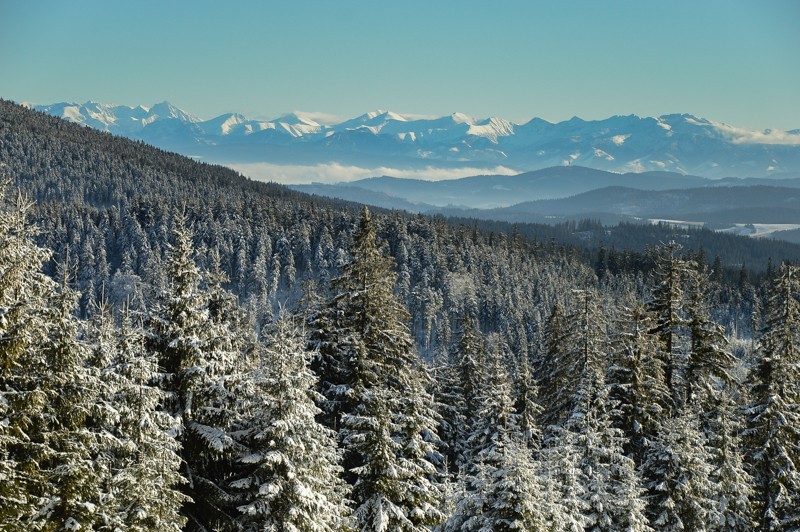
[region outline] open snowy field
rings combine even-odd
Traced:
[[[800,224],[736,224],[732,227],[720,230],[718,232],[730,233],[758,238],[771,236],[774,232],[800,229]]]
[[[717,230],[717,232],[733,234],[755,238],[770,237],[776,232],[800,229],[800,223],[796,224],[781,224],[737,223],[732,226],[727,228]],[[665,223],[677,227],[692,228],[696,228],[705,226],[705,222],[666,219],[648,219],[651,224]]]

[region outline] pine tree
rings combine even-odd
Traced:
[[[304,340],[293,327],[288,317],[279,320],[264,349],[247,376],[245,387],[246,397],[243,417],[236,438],[248,449],[239,460],[245,475],[229,483],[233,490],[243,493],[245,499],[238,508],[242,515],[238,520],[245,530],[339,531],[347,529],[349,511],[343,496],[345,489],[340,477],[340,454],[336,446],[335,433],[317,423],[315,416],[321,412],[314,402],[319,398],[314,389],[316,379],[308,367],[311,355],[305,350]]]
[[[441,425],[440,434],[445,445],[449,465],[452,473],[466,467],[471,457],[467,441],[474,425],[476,416],[481,406],[479,396],[489,383],[484,342],[480,335],[473,317],[469,312],[465,312],[462,321],[461,337],[449,354],[447,366],[443,368],[438,377],[438,400],[440,405]]]
[[[586,524],[586,515],[589,509],[586,502],[586,486],[580,466],[580,451],[572,442],[562,427],[555,425],[550,427],[546,434],[543,447],[540,453],[540,460],[542,464],[543,474],[547,486],[552,485],[557,493],[556,498],[558,502],[557,513],[558,519],[553,522],[557,530],[568,532],[578,532],[583,531]]]
[[[584,333],[582,342],[580,372],[572,375],[576,383],[571,401],[572,410],[563,427],[551,427],[550,451],[576,460],[574,466],[578,471],[577,479],[580,485],[571,495],[580,499],[580,504],[573,509],[582,511],[581,525],[587,530],[649,530],[644,511],[643,491],[636,473],[634,460],[624,454],[625,440],[623,431],[613,426],[612,421],[617,415],[617,403],[610,399],[605,379],[605,355],[602,350],[602,338],[597,334],[592,334],[588,320],[597,319],[597,312],[589,293],[583,293]]]
[[[650,530],[645,513],[644,491],[641,486],[634,461],[624,454],[625,439],[622,431],[612,426],[615,404],[608,398],[608,390],[603,381],[602,374],[598,372],[593,382],[579,392],[581,398],[566,425],[562,445],[573,446],[577,451],[584,489],[585,512],[585,530],[615,530],[644,531]]]
[[[78,322],[73,313],[77,306],[78,294],[69,287],[70,273],[68,269],[69,255],[67,251],[65,264],[60,270],[61,286],[53,304],[48,338],[43,347],[43,355],[51,370],[43,376],[39,384],[49,395],[44,414],[44,441],[51,453],[40,463],[47,472],[49,487],[44,503],[33,523],[40,521],[45,528],[60,528],[71,530],[93,527],[101,518],[98,512],[106,471],[97,455],[104,451],[102,435],[90,429],[89,418],[101,389],[96,375],[87,367],[88,348],[78,337]]]
[[[176,220],[172,243],[168,245],[165,288],[157,294],[149,315],[147,346],[158,358],[162,371],[160,386],[168,395],[165,405],[166,411],[180,420],[179,440],[184,464],[185,492],[191,500],[184,508],[185,515],[198,526],[213,527],[233,526],[232,499],[222,486],[223,477],[235,453],[235,443],[227,431],[229,424],[235,417],[230,405],[231,397],[225,381],[237,353],[230,351],[230,329],[210,318],[208,294],[201,289],[201,274],[193,259],[192,231],[188,229],[185,214]]]
[[[683,355],[680,343],[682,330],[685,323],[685,317],[683,311],[685,303],[684,284],[688,266],[685,260],[676,255],[682,247],[673,241],[658,247],[654,250],[655,269],[654,270],[655,286],[652,291],[649,307],[655,318],[655,323],[651,332],[659,341],[659,351],[663,366],[664,380],[672,399],[672,404],[676,406],[682,405],[681,390],[678,381],[681,367],[679,358]]]
[[[601,314],[596,302],[597,294],[588,290],[574,290],[573,294],[576,298],[575,307],[570,313],[562,317],[558,308],[554,308],[545,333],[547,354],[540,367],[537,379],[540,384],[541,402],[543,408],[542,423],[544,427],[563,424],[569,417],[575,406],[576,396],[581,379],[588,371],[593,371],[590,366],[594,364],[605,365],[605,347],[603,343],[607,334],[603,331],[606,321]]]
[[[428,389],[427,372],[415,352],[407,324],[409,320],[407,312],[393,294],[395,278],[392,259],[384,254],[379,247],[369,211],[364,208],[350,253],[352,261],[341,268],[341,276],[334,281],[335,294],[321,318],[313,322],[313,340],[320,350],[319,370],[330,402],[334,404],[332,421],[339,429],[339,437],[345,450],[344,463],[353,487],[351,498],[356,506],[355,514],[359,530],[395,529],[400,530],[421,530],[442,520],[443,516],[439,510],[441,492],[434,463],[438,438],[435,431],[438,421]]]
[[[499,461],[493,465],[486,463],[479,466],[479,474],[485,484],[484,489],[488,496],[483,506],[483,512],[478,522],[482,522],[483,527],[478,529],[466,527],[462,530],[482,530],[503,531],[526,530],[549,530],[561,522],[559,503],[553,490],[537,472],[535,461],[529,448],[519,442],[511,441],[500,452]]]
[[[740,407],[735,403],[730,389],[725,389],[716,395],[717,403],[710,411],[704,413],[704,428],[713,466],[712,481],[714,485],[714,497],[718,504],[720,515],[720,521],[709,523],[709,529],[723,531],[748,531],[756,528],[756,522],[753,518],[753,478],[745,469],[741,445],[740,433],[742,428]]]
[[[759,524],[763,530],[790,530],[800,527],[800,432],[800,267],[784,264],[772,287],[767,306],[765,325],[759,341],[759,358],[751,379],[751,395],[753,402],[748,408],[748,444],[752,476],[756,482],[755,499]]]
[[[117,442],[112,448],[114,455],[113,473],[110,482],[110,498],[104,505],[111,507],[111,518],[104,528],[146,532],[150,530],[181,531],[187,520],[181,513],[181,508],[188,498],[179,488],[187,481],[180,473],[181,461],[179,444],[173,435],[180,429],[177,418],[159,409],[167,395],[158,388],[158,366],[154,356],[145,349],[145,339],[140,320],[124,309],[120,327],[113,332],[110,365],[105,371],[107,383],[112,377],[110,402],[114,417],[110,428]],[[101,327],[110,320],[102,303],[96,317]],[[106,347],[101,343],[98,348]]]
[[[717,404],[716,391],[720,384],[730,383],[732,378],[729,372],[735,361],[728,348],[728,342],[723,328],[711,320],[707,293],[710,283],[707,272],[703,269],[690,272],[691,290],[687,307],[687,315],[691,344],[686,365],[686,401],[688,405],[698,400],[700,410],[706,410],[711,404]]]
[[[659,355],[657,340],[649,332],[653,327],[652,316],[641,303],[633,302],[628,308],[624,308],[615,328],[617,329],[612,339],[612,362],[608,372],[611,399],[618,403],[615,425],[623,430],[627,443],[626,453],[640,465],[648,443],[653,440],[668,412],[671,398],[664,379],[663,362]]]
[[[538,422],[543,410],[538,401],[538,391],[529,367],[527,355],[522,355],[516,385],[515,409],[519,419],[520,430],[523,440],[527,447],[533,450],[537,450],[541,442],[542,432]]]
[[[41,265],[51,253],[34,245],[35,228],[26,221],[32,204],[19,195],[9,201],[6,197],[9,182],[3,178],[0,182],[0,421],[0,521],[0,528],[13,529],[36,512],[45,491],[47,480],[39,465],[47,453],[43,435],[43,414],[48,402],[47,391],[40,387],[40,378],[50,370],[42,350],[50,326],[47,310],[53,300],[55,289],[54,283],[40,272]]]
[[[545,427],[563,421],[564,417],[565,402],[569,396],[568,385],[572,368],[568,365],[567,354],[569,339],[569,334],[565,317],[559,304],[555,304],[545,324],[544,338],[545,344],[544,354],[537,361],[535,368],[535,376],[538,386],[543,407],[541,419],[541,426]]]
[[[477,393],[475,401],[478,406],[467,442],[469,460],[465,465],[462,475],[466,488],[456,508],[456,513],[447,523],[445,530],[499,530],[508,525],[506,521],[515,519],[510,508],[526,496],[522,491],[516,492],[507,486],[503,477],[507,464],[517,452],[508,453],[510,447],[517,445],[516,452],[522,448],[522,439],[511,393],[511,381],[502,364],[502,352],[496,344],[490,358],[492,382],[487,381]],[[518,486],[520,491],[530,487]],[[529,510],[517,509],[524,514]]]
[[[651,525],[658,530],[670,531],[677,530],[706,531],[711,524],[721,521],[713,479],[713,459],[707,449],[700,430],[697,415],[691,412],[683,412],[679,415],[665,420],[656,439],[649,444],[641,469],[648,491],[648,515]]]

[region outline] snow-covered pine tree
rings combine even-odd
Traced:
[[[607,361],[603,336],[596,330],[599,314],[594,294],[585,290],[580,295],[581,319],[574,328],[581,339],[577,353],[581,359],[572,366],[578,371],[572,375],[574,392],[570,400],[572,410],[563,426],[549,426],[548,455],[562,456],[561,465],[569,467],[569,459],[575,459],[574,467],[578,470],[577,478],[580,487],[567,490],[566,495],[580,498],[580,504],[573,504],[573,513],[579,509],[582,514],[581,525],[587,530],[650,530],[644,512],[643,491],[636,473],[634,460],[625,455],[624,448],[626,443],[623,431],[613,426],[612,422],[617,416],[617,402],[610,399],[605,377]],[[573,478],[564,477],[573,482]]]
[[[543,410],[538,401],[538,391],[530,367],[527,354],[522,354],[520,358],[515,386],[515,409],[519,419],[520,430],[524,443],[529,449],[536,450],[541,443],[542,432],[538,422]]]
[[[314,401],[321,399],[315,390],[316,378],[309,368],[310,354],[305,347],[304,340],[287,317],[283,317],[275,324],[274,331],[265,336],[265,343],[242,385],[244,413],[234,437],[248,450],[239,458],[241,473],[230,482],[231,489],[241,494],[239,523],[245,531],[290,530],[305,532],[345,531],[349,529],[349,508],[344,497],[346,488],[341,478],[340,453],[336,446],[335,432],[317,423],[315,417],[321,412]]]
[[[445,445],[449,468],[452,473],[465,469],[470,459],[470,450],[467,442],[480,406],[479,396],[489,382],[484,342],[470,312],[466,311],[462,318],[460,339],[449,352],[447,364],[437,375],[437,399],[439,403],[441,420],[440,435]]]
[[[668,414],[671,397],[664,379],[663,362],[659,355],[657,339],[648,332],[654,327],[652,316],[644,305],[635,301],[629,301],[614,325],[614,332],[611,339],[611,365],[607,371],[611,400],[617,402],[615,425],[623,430],[626,440],[626,454],[641,465],[648,442],[654,439],[662,422]]]
[[[409,314],[393,294],[396,275],[393,270],[393,260],[380,250],[370,212],[365,208],[362,213],[350,252],[351,262],[341,267],[341,275],[334,282],[335,293],[321,322],[314,332],[314,341],[320,348],[326,388],[337,403],[341,417],[332,421],[339,426],[339,436],[345,451],[345,467],[350,473],[357,526],[363,530],[424,530],[444,519],[439,509],[441,492],[434,460],[438,438],[436,428],[438,421],[428,389],[427,371],[414,351],[414,345],[408,328]]]
[[[182,530],[187,520],[181,513],[182,506],[188,499],[179,487],[188,481],[181,475],[180,446],[174,435],[179,431],[179,420],[160,408],[166,394],[157,387],[159,371],[155,356],[144,348],[145,338],[140,318],[132,316],[125,307],[122,312],[121,325],[114,331],[110,365],[104,371],[111,395],[109,409],[113,409],[110,429],[117,443],[111,449],[114,461],[103,513],[109,517],[103,529],[142,532],[154,530],[176,532]],[[96,314],[101,326],[110,319],[102,304]]]
[[[547,324],[545,334],[546,349],[545,358],[541,362],[537,379],[541,396],[541,404],[543,408],[542,425],[545,429],[550,426],[563,424],[570,416],[575,406],[576,394],[582,377],[588,369],[587,365],[594,360],[604,367],[605,351],[603,344],[606,334],[603,328],[606,321],[602,316],[598,307],[597,294],[590,290],[572,290],[575,301],[574,309],[564,317],[556,305]]]
[[[78,336],[79,323],[74,314],[77,307],[78,294],[70,288],[69,247],[64,263],[59,269],[60,289],[51,304],[47,339],[42,347],[43,355],[50,370],[41,376],[38,386],[47,393],[47,402],[43,411],[44,443],[50,451],[39,464],[47,473],[49,485],[42,506],[33,521],[32,527],[74,530],[93,527],[100,519],[98,508],[107,471],[103,466],[106,461],[97,457],[104,452],[102,434],[89,429],[89,417],[101,391],[98,376],[87,367],[88,351],[87,346]]]
[[[485,484],[485,491],[489,495],[484,505],[484,513],[481,520],[485,522],[485,527],[476,530],[506,531],[535,530],[553,530],[563,522],[558,495],[540,474],[537,468],[538,464],[527,445],[517,441],[511,441],[501,452],[500,460],[496,465],[482,464],[479,468],[479,474]]]
[[[48,452],[43,438],[44,426],[43,413],[47,403],[47,392],[39,387],[40,378],[53,370],[48,365],[42,350],[50,326],[47,311],[53,300],[55,287],[53,282],[41,273],[40,268],[51,253],[34,245],[36,229],[26,221],[32,204],[20,195],[7,199],[8,181],[0,174],[0,528],[9,530],[19,527],[21,522],[35,513],[45,492],[47,480],[39,465]]]
[[[716,496],[716,487],[713,477],[713,459],[705,444],[696,413],[682,409],[677,416],[664,420],[655,441],[649,442],[644,461],[640,468],[648,493],[648,516],[653,527],[660,531],[708,530],[711,524],[720,522],[719,506]]]
[[[751,473],[754,478],[756,487],[754,500],[756,504],[758,521],[762,530],[790,530],[800,528],[800,406],[800,267],[784,264],[770,291],[764,328],[760,338],[757,365],[751,376],[751,390],[752,404],[747,407],[748,416],[747,445],[750,457]]]
[[[463,530],[467,531],[494,530],[496,526],[502,528],[505,517],[491,514],[495,504],[506,512],[511,501],[501,501],[496,498],[505,495],[513,498],[521,495],[510,493],[503,483],[502,472],[506,460],[511,458],[505,453],[513,441],[521,447],[522,442],[517,415],[514,410],[510,378],[503,365],[503,354],[495,341],[495,346],[488,360],[490,366],[484,375],[485,381],[477,384],[474,400],[477,408],[466,445],[468,449],[467,461],[463,470],[465,489],[457,506],[455,515],[450,518],[445,527],[449,531]]]
[[[677,381],[680,375],[681,364],[680,357],[684,355],[681,351],[680,341],[682,329],[686,322],[683,311],[685,303],[684,285],[688,268],[687,261],[677,255],[683,247],[672,241],[656,247],[653,251],[655,266],[653,273],[654,285],[648,305],[654,316],[655,324],[651,332],[659,341],[659,355],[663,363],[664,382],[669,390],[673,405],[678,406],[682,403],[681,393],[682,389]]]
[[[201,289],[201,274],[194,260],[193,234],[183,213],[175,220],[173,240],[167,247],[165,286],[156,296],[149,313],[148,321],[147,348],[157,356],[162,371],[160,387],[168,394],[165,406],[166,411],[180,420],[179,440],[185,469],[183,473],[188,482],[183,487],[191,501],[184,506],[184,513],[195,526],[216,528],[233,524],[233,501],[222,487],[225,473],[229,469],[235,453],[235,443],[226,430],[235,417],[230,401],[230,392],[226,388],[226,377],[238,354],[229,350],[230,344],[227,340],[232,332],[223,324],[210,318],[208,294]]]
[[[708,448],[711,454],[713,467],[714,496],[718,504],[720,516],[719,521],[709,523],[709,530],[740,532],[753,531],[757,523],[753,515],[753,505],[752,501],[754,494],[753,479],[745,468],[740,434],[742,430],[742,410],[735,402],[730,388],[725,388],[715,395],[717,403],[710,411],[703,413],[703,422]]]
[[[544,480],[546,486],[555,490],[557,503],[556,514],[558,518],[553,523],[555,530],[567,532],[582,532],[586,523],[586,515],[587,511],[585,483],[581,469],[579,449],[570,440],[562,427],[552,425],[546,433],[544,445],[539,454],[541,469],[540,475]]]
[[[633,459],[624,454],[625,440],[623,432],[612,425],[617,404],[610,399],[601,368],[593,362],[594,367],[583,379],[577,394],[576,406],[566,423],[563,431],[557,432],[562,438],[560,445],[570,446],[576,450],[583,485],[584,513],[584,529],[592,531],[614,530],[647,531],[652,530],[645,515],[644,491],[640,482]]]
[[[730,371],[735,361],[728,347],[728,341],[723,328],[711,319],[707,292],[711,285],[705,266],[703,265],[695,269],[687,270],[690,290],[686,310],[691,343],[686,364],[685,378],[686,382],[686,401],[688,405],[696,401],[700,410],[705,411],[718,403],[716,395],[720,384],[729,384],[732,379]]]
[[[560,410],[557,404],[562,402],[561,397],[562,391],[568,382],[569,370],[566,365],[565,355],[568,338],[566,319],[560,305],[556,303],[553,307],[545,323],[544,334],[544,351],[536,360],[534,367],[534,374],[538,387],[543,408],[541,419],[541,426],[545,427],[563,421]]]

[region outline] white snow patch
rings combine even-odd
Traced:
[[[640,173],[645,171],[645,167],[642,163],[640,159],[636,159],[627,163],[624,167],[625,171],[629,171],[635,173]]]
[[[626,134],[622,135],[616,135],[612,137],[612,141],[615,145],[620,146],[624,144],[627,139],[632,135],[629,134]]]
[[[601,158],[609,161],[613,161],[614,159],[615,158],[606,152],[600,149],[595,148],[593,152],[594,157],[599,158]]]

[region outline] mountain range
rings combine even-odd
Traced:
[[[681,189],[692,189],[737,187],[734,193],[746,198],[746,188],[757,186],[766,187],[800,188],[800,178],[734,178],[712,179],[669,172],[617,173],[576,166],[547,168],[515,175],[481,175],[449,180],[433,181],[383,176],[330,185],[316,183],[290,186],[295,190],[390,208],[422,212],[436,211],[440,208],[496,209],[528,202],[566,198],[596,190],[609,188],[632,189],[640,191],[667,191]],[[600,209],[607,202],[591,203],[582,206],[581,211],[591,208]],[[701,194],[712,197],[716,193],[712,190]],[[604,212],[618,212],[611,205]],[[573,210],[560,211],[560,214],[577,212]]]
[[[478,119],[460,113],[434,118],[383,111],[377,111],[334,123],[320,123],[314,114],[295,112],[270,120],[254,120],[232,112],[205,121],[166,102],[147,107],[88,102],[83,104],[61,103],[34,106],[37,110],[108,132],[132,138],[207,161],[226,164],[267,163],[279,165],[309,165],[335,163],[366,168],[379,167],[422,171],[444,168],[501,168],[510,175],[544,168],[573,165],[619,173],[671,172],[712,178],[735,177],[800,177],[800,131],[752,131],[687,114],[673,114],[656,117],[619,116],[589,121],[576,117],[555,124],[537,117],[520,125],[498,117]]]
[[[740,178],[711,179],[668,172],[653,172],[621,174],[574,166],[544,169],[512,176],[488,175],[441,181],[379,177],[332,185],[323,184],[295,185],[290,187],[299,191],[389,208],[466,218],[474,218],[520,223],[551,223],[569,220],[593,219],[612,225],[621,222],[646,223],[650,221],[666,220],[673,224],[699,226],[756,237],[771,236],[796,242],[800,241],[800,179]]]

